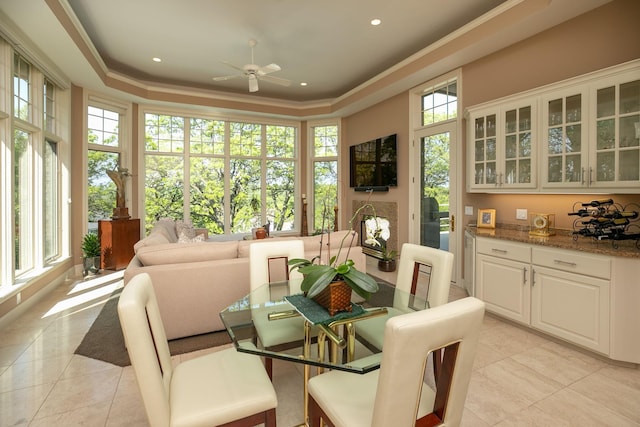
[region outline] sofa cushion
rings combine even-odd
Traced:
[[[157,230],[156,232],[153,232],[148,236],[140,240],[134,244],[134,252],[137,254],[140,248],[150,246],[160,245],[167,244],[171,243],[167,236],[166,231]]]
[[[256,240],[246,240],[238,241],[238,253],[237,258],[245,258],[249,257],[249,247],[252,243],[264,241],[258,239]],[[295,239],[300,239],[299,237],[293,236],[285,236],[283,237],[272,237],[268,238],[268,241],[275,241]]]
[[[305,252],[319,253],[320,249],[320,241],[325,245],[323,252],[325,251],[327,244],[330,244],[332,253],[338,250],[343,239],[346,235],[344,242],[343,248],[347,248],[351,246],[359,246],[358,236],[356,232],[349,230],[339,230],[341,231],[332,232],[328,234],[300,237],[303,240]],[[352,239],[351,233],[355,234]]]
[[[182,244],[170,243],[160,245],[146,246],[139,248],[135,254],[144,266],[155,265],[184,263],[237,258],[237,242],[200,242],[198,243],[184,243]]]

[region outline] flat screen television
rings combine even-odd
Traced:
[[[379,188],[386,187],[397,186],[397,135],[393,134],[351,146],[350,149],[350,186],[356,189]]]

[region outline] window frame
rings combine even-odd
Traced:
[[[260,161],[260,219],[268,218],[267,205],[266,199],[269,186],[266,181],[267,173],[267,166],[269,162],[282,160],[282,157],[267,155],[267,127],[272,126],[280,126],[294,129],[293,152],[293,158],[283,158],[294,163],[293,178],[293,191],[296,201],[299,190],[298,186],[300,171],[300,122],[284,120],[275,120],[243,116],[222,116],[197,112],[177,110],[164,110],[155,106],[147,106],[139,109],[140,130],[141,134],[139,147],[140,169],[140,200],[144,229],[148,229],[154,224],[148,224],[146,200],[145,199],[147,160],[148,156],[156,155],[169,156],[180,156],[183,160],[183,191],[186,196],[190,194],[191,165],[190,158],[203,158],[222,159],[224,163],[224,187],[223,204],[224,208],[222,234],[213,233],[209,231],[210,236],[219,235],[240,237],[251,233],[247,231],[240,231],[234,232],[231,228],[231,213],[230,179],[229,167],[234,158]],[[159,115],[184,118],[184,146],[182,151],[174,152],[148,151],[146,147],[146,125],[147,115]],[[224,144],[223,153],[209,153],[191,152],[191,119],[202,120],[220,121],[224,123]],[[248,152],[241,155],[233,155],[231,151],[231,134],[230,129],[232,123],[248,124],[259,128],[260,147],[258,151],[255,147]],[[294,205],[291,229],[275,231],[279,235],[299,233],[299,222],[297,206]],[[185,220],[191,220],[191,213],[190,198],[185,196],[182,212]]]
[[[99,94],[92,93],[88,93],[85,102],[85,110],[84,114],[86,122],[84,129],[85,145],[85,154],[84,181],[88,182],[88,155],[89,151],[94,151],[110,153],[118,155],[118,166],[129,169],[131,167],[129,151],[130,149],[130,106],[110,99]],[[90,108],[96,108],[118,114],[118,128],[117,135],[118,145],[113,145],[98,144],[89,142],[89,136],[91,129],[89,123]],[[93,231],[97,231],[97,223],[94,227],[89,220],[89,187],[88,185],[82,190],[86,192],[84,199],[85,210],[84,232]],[[125,194],[131,195],[131,180],[125,181]],[[127,202],[130,205],[133,198],[128,195]],[[113,196],[113,207],[115,207],[115,190]]]
[[[315,221],[316,213],[321,207],[316,205],[315,170],[316,163],[323,162],[335,162],[336,166],[336,199],[334,207],[337,207],[338,211],[341,209],[342,190],[343,184],[341,170],[342,169],[341,142],[341,119],[310,122],[308,126],[308,157],[308,162],[307,166],[308,174],[308,193],[311,197],[306,197],[308,209],[307,215],[311,219],[309,222],[309,233],[314,233],[316,230]],[[336,127],[336,156],[317,156],[315,150],[315,128]],[[329,216],[333,219],[333,214],[329,206]],[[340,225],[340,216],[338,213],[338,224]],[[325,224],[325,228],[333,228]]]
[[[24,46],[17,48],[15,42],[0,37],[0,143],[3,147],[0,151],[0,197],[2,201],[2,216],[0,220],[0,303],[9,296],[18,292],[48,270],[56,266],[70,251],[70,234],[62,232],[65,224],[69,225],[70,208],[61,201],[70,198],[69,168],[62,167],[70,162],[70,151],[67,140],[70,127],[70,94],[67,86],[50,77],[40,62],[27,53]],[[18,165],[15,155],[15,135],[24,134],[28,140],[22,165]],[[16,188],[16,167],[24,168],[23,182],[26,188]],[[16,217],[15,203],[23,204],[28,209],[20,219]],[[56,154],[46,158],[46,146],[51,143],[55,144]],[[26,76],[22,70],[28,70],[28,80],[20,83],[20,76]],[[25,114],[20,115],[15,105],[24,105]],[[16,223],[23,224],[17,235]],[[49,174],[49,182],[45,182],[45,174]],[[15,258],[19,249],[21,258]],[[20,69],[15,69],[16,60]],[[45,251],[45,240],[49,242]]]

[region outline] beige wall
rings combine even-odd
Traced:
[[[538,87],[635,59],[640,57],[640,2],[636,0],[617,0],[603,6],[502,50],[463,67],[464,103],[465,107]]]
[[[71,246],[73,265],[82,265],[82,252],[80,248],[85,228],[85,215],[83,214],[86,204],[83,199],[87,197],[84,188],[86,188],[86,174],[83,169],[85,153],[84,152],[83,135],[85,111],[84,102],[84,92],[82,88],[75,85],[71,87],[71,139],[70,143],[71,149],[71,198],[72,202],[71,207]]]
[[[410,138],[408,121],[409,113],[409,95],[405,93],[391,98],[370,108],[348,117],[343,120],[341,130],[341,139],[342,143],[340,155],[343,160],[341,164],[341,183],[342,197],[341,228],[346,228],[353,213],[351,208],[353,200],[367,200],[370,195],[362,192],[355,192],[349,185],[349,147],[356,144],[380,137],[392,134],[397,134],[398,161],[398,187],[390,187],[389,192],[373,192],[368,200],[386,202],[393,201],[398,204],[398,242],[406,242],[408,238],[408,227],[407,220],[408,210],[409,156]],[[359,225],[353,225],[357,231]]]

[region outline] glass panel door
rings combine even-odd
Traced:
[[[450,247],[450,212],[453,212],[450,201],[450,155],[451,131],[433,133],[425,132],[419,136],[420,144],[420,227],[420,244],[449,251]]]

